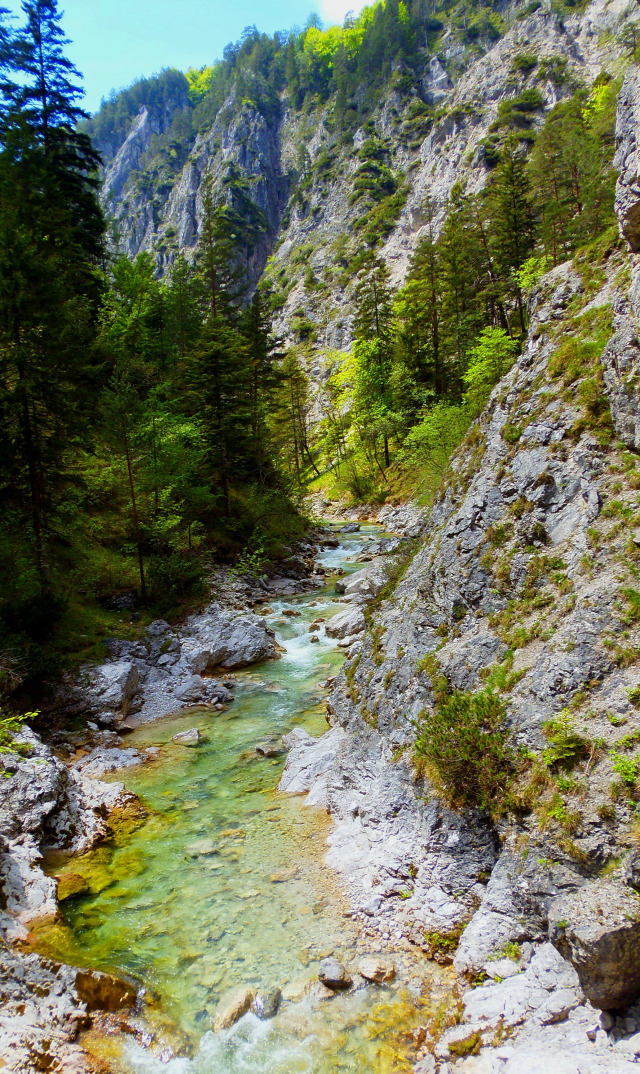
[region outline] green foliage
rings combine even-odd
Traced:
[[[626,587],[620,590],[627,603],[628,607],[627,617],[630,621],[640,619],[640,593],[632,588],[630,587]]]
[[[513,69],[526,75],[538,65],[538,58],[536,55],[528,53],[518,53],[512,62],[512,67]]]
[[[484,328],[469,352],[469,363],[463,377],[466,390],[465,402],[480,410],[486,401],[493,387],[509,370],[518,352],[518,343],[506,333],[501,327]]]
[[[613,765],[614,773],[620,777],[623,783],[631,787],[635,782],[640,771],[640,762],[636,759],[624,756],[615,750],[611,750],[610,755]]]
[[[529,295],[533,290],[543,276],[552,266],[552,258],[547,254],[540,256],[533,256],[527,259],[516,272],[516,279],[519,287],[525,295]]]
[[[559,715],[543,724],[542,730],[549,744],[542,753],[543,761],[550,767],[562,768],[566,770],[570,769],[589,754],[590,748],[589,742],[576,731],[568,710],[564,709]]]
[[[509,785],[516,769],[516,757],[510,742],[510,733],[507,726],[505,705],[497,695],[488,689],[478,693],[453,693],[450,698],[440,701],[431,714],[424,713],[419,722],[415,749],[417,758],[425,764],[429,775],[439,792],[453,807],[476,807],[493,812],[499,812],[508,794]]]
[[[247,544],[238,558],[232,570],[232,574],[241,577],[254,579],[258,577],[263,570],[266,560],[266,544],[264,535],[257,533],[253,535],[251,542]]]
[[[8,754],[21,752],[23,748],[15,743],[14,738],[20,731],[23,725],[26,721],[33,720],[38,717],[39,713],[35,712],[29,712],[17,715],[9,715],[5,714],[0,711],[0,754]]]

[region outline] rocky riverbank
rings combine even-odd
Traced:
[[[0,807],[0,1050],[7,1070],[47,1069],[58,1062],[66,1070],[95,1070],[96,1062],[78,1042],[79,1033],[91,1023],[120,1017],[103,1013],[129,1008],[127,1032],[145,1032],[135,1019],[136,985],[107,975],[81,971],[29,953],[32,923],[57,916],[57,884],[42,869],[45,855],[77,856],[110,839],[116,826],[138,822],[144,813],[138,800],[120,783],[101,783],[102,775],[155,760],[158,750],[128,748],[125,735],[134,727],[189,706],[210,706],[221,711],[233,701],[234,670],[278,657],[279,647],[263,616],[270,602],[323,585],[323,569],[315,560],[321,544],[331,548],[338,544],[334,532],[322,530],[293,552],[281,571],[268,573],[256,580],[244,581],[220,570],[213,580],[214,602],[176,627],[162,621],[153,622],[135,642],[109,642],[110,659],[101,665],[85,668],[78,682],[65,684],[58,697],[57,722],[72,715],[79,730],[58,729],[44,743],[29,729],[16,736],[16,753],[0,754],[4,791]],[[379,572],[380,556],[365,556]],[[119,1032],[117,1023],[108,1025],[108,1033]]]

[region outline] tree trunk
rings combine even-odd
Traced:
[[[123,425],[123,433],[127,468],[132,506],[132,512],[138,556],[141,590],[141,599],[143,603],[146,601],[146,585],[143,556],[141,544],[136,498],[130,449],[126,420]]]

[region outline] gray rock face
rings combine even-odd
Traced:
[[[91,682],[88,691],[89,697],[99,711],[109,711],[127,714],[129,705],[140,689],[140,672],[136,663],[126,660],[117,660],[94,668],[90,674]]]
[[[278,331],[294,337],[295,315],[301,311],[315,325],[319,346],[346,349],[351,341],[352,306],[350,288],[344,288],[331,268],[330,244],[351,232],[362,206],[349,203],[358,159],[353,150],[362,146],[367,135],[362,129],[354,134],[354,145],[342,146],[327,119],[327,104],[300,111],[285,105],[267,119],[242,97],[231,93],[208,129],[194,135],[179,172],[167,187],[155,188],[153,202],[136,184],[141,152],[149,145],[152,127],[165,117],[139,115],[105,178],[104,197],[131,257],[143,250],[153,251],[163,272],[179,250],[191,258],[201,227],[203,194],[208,182],[228,197],[223,181],[233,167],[249,187],[251,199],[263,215],[264,233],[243,251],[251,285],[256,283],[269,254],[274,254],[273,276],[284,270],[289,285],[283,290]],[[409,195],[382,252],[396,283],[403,279],[409,259],[426,226],[424,199],[429,194],[439,228],[453,183],[460,181],[473,193],[483,187],[488,172],[483,145],[501,102],[526,88],[540,91],[546,109],[571,92],[573,81],[590,83],[602,66],[616,61],[620,33],[629,14],[626,4],[594,1],[579,15],[561,18],[549,6],[519,13],[498,41],[478,37],[471,45],[452,39],[425,65],[420,93],[441,114],[407,143],[407,122],[411,123],[414,96],[389,88],[372,114],[375,134],[389,146],[391,167],[405,176]],[[562,84],[539,77],[537,71],[515,75],[513,60],[522,51],[566,63],[566,79]],[[322,391],[322,364],[315,353],[308,361],[309,373],[319,395]],[[325,284],[317,293],[304,286],[304,270],[308,265]],[[336,160],[329,174],[319,166],[329,152]],[[295,260],[297,250],[310,246],[303,265]],[[310,179],[303,191],[288,176]],[[109,147],[109,159],[119,147]],[[301,166],[302,149],[308,162]]]
[[[635,1001],[640,995],[640,896],[623,883],[611,880],[596,880],[585,885],[577,891],[552,903],[549,914],[549,934],[552,941],[561,953],[576,968],[582,989],[595,1008],[606,1010],[623,1007]]]
[[[614,165],[619,174],[616,189],[616,213],[618,217],[621,232],[633,251],[640,250],[640,159],[637,142],[640,129],[640,85],[638,68],[632,65],[627,71],[619,97],[616,126],[616,153]]]
[[[9,764],[9,778],[3,778],[0,802],[0,831],[2,838],[0,849],[0,881],[1,901],[9,913],[24,923],[39,917],[55,915],[56,910],[55,881],[45,875],[41,869],[42,849],[49,848],[80,853],[99,843],[109,831],[107,818],[110,811],[129,808],[136,800],[119,784],[104,784],[91,779],[83,772],[66,769],[31,731],[23,730],[17,740],[26,748],[27,756],[3,757],[5,772]]]
[[[345,738],[344,730],[337,727],[319,738],[314,738],[303,729],[297,728],[282,738],[282,745],[290,751],[279,784],[279,790],[292,794],[307,794],[306,805],[326,805],[327,791],[327,774],[332,770],[340,744]]]

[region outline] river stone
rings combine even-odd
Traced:
[[[365,630],[366,624],[365,616],[362,608],[357,606],[353,607],[348,607],[331,618],[326,624],[326,632],[329,637],[346,638],[352,635],[360,634]]]
[[[112,1012],[125,1008],[133,1007],[137,1000],[137,991],[133,985],[112,974],[89,970],[82,970],[77,973],[75,981],[75,989],[81,1001],[85,1003],[88,1011],[103,1010]]]
[[[341,532],[343,533],[350,534],[359,532],[361,529],[360,523],[356,522],[350,522],[342,527]]]
[[[275,1017],[279,1009],[282,997],[281,989],[275,988],[264,992],[259,992],[255,998],[251,1006],[251,1010],[256,1016],[262,1020],[267,1020]]]
[[[216,853],[218,849],[216,843],[211,839],[206,838],[192,842],[185,847],[185,851],[189,857],[193,858],[210,856]]]
[[[365,956],[359,961],[358,968],[359,973],[367,980],[377,983],[381,983],[385,981],[391,981],[395,976],[395,970],[394,966],[380,959],[376,956]]]
[[[352,984],[352,980],[344,966],[336,958],[330,957],[322,960],[319,965],[318,973],[318,977],[321,983],[334,990],[344,989],[348,988]]]
[[[271,874],[269,878],[271,883],[284,883],[297,878],[299,875],[299,866],[294,866],[294,867],[277,871]]]
[[[212,1027],[215,1033],[230,1028],[249,1010],[256,996],[256,992],[252,987],[241,986],[226,993],[220,1000],[212,1021]]]
[[[257,754],[266,757],[276,757],[281,755],[286,752],[281,739],[274,739],[276,740],[265,741],[257,743],[255,749]]]
[[[640,896],[621,881],[600,879],[588,883],[572,893],[555,900],[549,909],[549,935],[552,942],[565,959],[571,962],[578,974],[582,989],[595,1008],[606,1010],[627,1006],[640,996]]]
[[[187,747],[195,747],[199,745],[202,740],[201,734],[198,728],[194,728],[189,730],[181,732],[173,736],[172,737],[172,741],[177,744]]]
[[[207,692],[207,685],[199,675],[192,675],[182,684],[175,689],[174,694],[177,700],[187,703],[194,703],[203,700]]]

